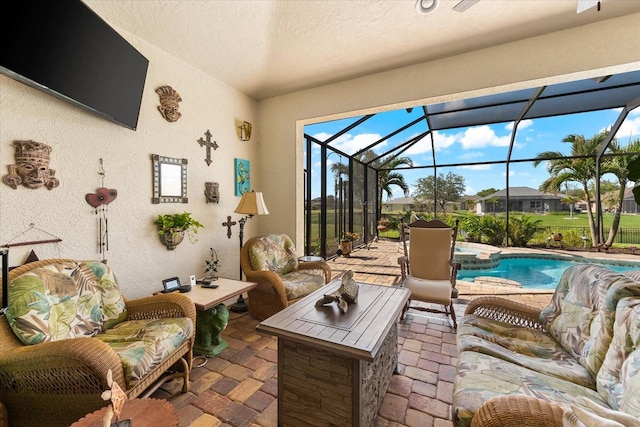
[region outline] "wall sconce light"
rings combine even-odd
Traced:
[[[248,141],[250,140],[252,127],[251,123],[248,122],[244,120],[241,126],[239,126],[240,133],[240,137],[241,141]]]

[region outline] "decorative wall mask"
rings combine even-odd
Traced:
[[[212,163],[211,156],[211,147],[215,150],[219,147],[216,141],[211,141],[212,135],[208,129],[205,133],[206,141],[201,136],[197,141],[200,146],[206,146],[206,156],[205,161],[208,166]]]
[[[204,193],[206,198],[206,203],[219,203],[219,183],[215,182],[205,182],[205,189]]]
[[[181,117],[181,113],[178,111],[179,107],[178,103],[182,101],[180,95],[170,86],[163,86],[156,89],[156,92],[160,98],[161,105],[157,107],[163,118],[170,122],[176,122]]]
[[[20,184],[30,189],[37,189],[43,186],[50,190],[59,186],[60,182],[55,176],[55,170],[49,168],[51,147],[45,144],[31,140],[27,141],[14,141],[16,165],[8,165],[9,173],[3,177],[3,182],[15,190]]]

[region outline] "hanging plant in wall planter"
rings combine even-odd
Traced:
[[[195,235],[197,234],[199,228],[203,228],[203,225],[198,221],[191,217],[191,213],[185,212],[184,213],[160,215],[158,217],[154,222],[158,229],[158,234],[161,241],[169,250],[173,250],[177,245],[181,243],[186,233],[192,243],[196,241]]]

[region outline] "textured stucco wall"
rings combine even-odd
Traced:
[[[56,257],[82,259],[101,259],[97,246],[98,232],[97,217],[92,207],[85,202],[85,195],[102,186],[98,159],[103,158],[105,172],[104,187],[118,189],[118,198],[108,206],[109,240],[108,263],[114,270],[127,297],[140,297],[162,288],[161,279],[176,276],[188,281],[189,274],[202,275],[210,247],[214,247],[220,256],[222,276],[239,278],[239,256],[238,225],[234,226],[231,240],[226,237],[226,228],[221,225],[229,214],[236,220],[241,217],[233,212],[240,198],[234,195],[234,158],[249,159],[256,181],[259,162],[255,154],[259,139],[259,130],[256,125],[250,142],[240,142],[237,133],[237,121],[246,120],[256,124],[256,103],[247,96],[127,33],[118,31],[150,60],[137,131],[127,129],[8,78],[0,75],[0,176],[8,174],[7,166],[15,163],[13,140],[34,140],[53,146],[51,165],[61,183],[59,188],[30,190],[22,186],[15,190],[0,182],[0,244],[49,239],[52,235],[62,239],[61,243],[14,247],[10,249],[11,266],[20,264],[32,248],[40,258]],[[151,154],[188,159],[188,204],[152,204],[152,179]],[[169,251],[159,242],[153,222],[157,215],[187,211],[206,226],[197,235],[198,241],[193,244],[186,240],[173,251]],[[177,122],[169,123],[158,112],[159,99],[154,89],[169,84],[181,95],[180,109],[182,116]],[[206,166],[205,150],[196,142],[209,129],[220,148],[212,152],[212,165]],[[219,205],[207,204],[204,197],[205,181],[219,182],[221,199]],[[247,222],[246,235],[256,234],[259,218]]]
[[[279,231],[290,234],[298,247],[302,247],[304,232],[304,191],[303,124],[360,115],[366,113],[466,98],[609,74],[640,69],[640,13],[519,41],[461,55],[263,100],[257,105],[262,144],[258,147],[260,160],[265,165],[277,165],[277,170],[288,172],[272,174],[270,168],[262,167],[261,190],[278,201],[272,205],[271,214],[261,222],[261,232]],[[288,173],[295,171],[295,179]]]

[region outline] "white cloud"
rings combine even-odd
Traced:
[[[455,143],[458,138],[458,134],[451,135],[447,135],[436,131],[434,133],[434,140],[435,150],[438,151],[449,147]]]
[[[533,125],[533,121],[530,119],[527,119],[523,120],[519,123],[518,130],[522,130]],[[513,130],[514,126],[514,122],[510,122],[505,125],[505,129],[511,131]]]
[[[331,146],[348,154],[354,153],[370,145],[381,138],[381,135],[373,133],[368,133],[353,135],[348,133],[342,135],[332,142]],[[332,136],[332,134],[323,132],[313,135],[313,137],[321,141],[325,140]],[[384,142],[375,147],[378,149],[386,146],[388,143]]]
[[[488,125],[482,125],[484,126],[473,127],[466,130],[460,139],[463,149],[479,149],[490,146],[509,146],[510,136],[498,137],[493,130]]]
[[[509,177],[511,177],[515,175],[515,171],[511,170],[510,172],[509,170]],[[501,175],[501,176],[505,177],[506,176],[506,172],[502,172]]]
[[[414,144],[407,150],[403,152],[402,156],[414,156],[431,152],[431,140],[429,135],[427,135]],[[408,140],[417,136],[416,134],[409,136]]]
[[[461,166],[457,166],[458,169],[471,170],[489,170],[491,169],[493,165],[485,164],[481,164],[483,165],[471,165]]]
[[[616,137],[621,145],[626,146],[630,138],[634,139],[640,137],[640,112],[634,117],[628,116],[622,124],[620,128],[616,134]]]

